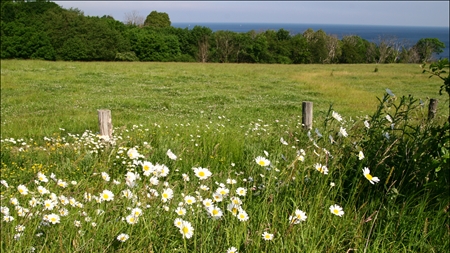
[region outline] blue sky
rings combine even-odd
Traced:
[[[449,27],[449,1],[53,1],[65,9],[78,8],[86,15],[95,16],[112,15],[116,20],[123,21],[126,13],[136,11],[145,18],[153,10],[167,13],[173,23],[185,22],[189,23],[224,22],[247,23],[288,23],[311,24],[348,24],[371,25],[416,26],[442,26]]]

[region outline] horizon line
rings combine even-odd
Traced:
[[[191,22],[187,21],[173,21],[170,23],[175,24],[194,24],[199,23],[204,24],[208,23],[209,24],[288,24],[293,25],[291,24],[300,25],[334,25],[339,26],[343,25],[356,26],[376,26],[397,27],[422,27],[427,28],[425,27],[434,28],[450,28],[450,26],[433,26],[421,25],[423,26],[415,25],[397,25],[375,24],[347,24],[343,23],[337,24],[333,23],[308,23],[286,22],[232,22],[226,21],[222,22],[218,21],[195,21]]]

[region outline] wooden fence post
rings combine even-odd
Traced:
[[[439,100],[431,98],[433,99],[430,99],[428,111],[428,120],[430,120],[434,118],[437,112],[437,107],[438,101]]]
[[[313,115],[313,104],[312,102],[304,101],[302,103],[302,123],[305,130],[309,130],[312,129]]]
[[[101,109],[96,111],[98,111],[99,128],[100,130],[99,132],[101,136],[108,136],[108,138],[111,138],[112,136],[112,127],[111,110]]]

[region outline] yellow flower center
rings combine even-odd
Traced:
[[[217,215],[219,213],[218,210],[214,209],[212,212],[213,215]]]
[[[163,198],[168,198],[168,194],[167,193],[163,193]]]
[[[149,166],[147,165],[145,165],[143,169],[146,171],[150,170],[149,169]]]
[[[182,230],[184,234],[187,234],[189,232],[189,228],[187,227],[183,227],[183,229]]]
[[[336,214],[340,213],[339,212],[339,210],[335,209],[332,211]]]
[[[199,175],[200,177],[204,177],[205,176],[205,172],[201,171],[200,170]]]
[[[260,162],[259,160],[259,165],[264,166],[265,164],[265,163],[262,159]]]
[[[371,176],[373,175],[367,174],[365,176],[368,180],[372,180],[373,177]]]
[[[106,199],[110,198],[109,197],[109,195],[107,194],[103,194],[103,198]]]

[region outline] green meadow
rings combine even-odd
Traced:
[[[301,115],[302,101],[310,101],[314,103],[314,114],[317,119],[324,116],[330,105],[334,105],[335,110],[349,117],[366,116],[375,110],[378,103],[377,97],[382,97],[387,87],[398,96],[411,95],[426,102],[427,98],[436,98],[440,100],[439,113],[445,116],[448,99],[437,94],[442,81],[437,78],[428,78],[417,65],[394,64],[390,65],[279,65],[170,63],[64,62],[3,60],[1,70],[1,132],[3,137],[26,137],[50,135],[61,127],[73,133],[79,133],[87,129],[97,131],[97,109],[111,109],[114,126],[168,122],[189,122],[206,121],[221,115],[228,116],[235,124],[260,118],[269,121]]]
[[[307,65],[218,64],[135,62],[65,62],[1,60],[1,252],[339,252],[446,252],[450,250],[449,141],[448,96],[437,94],[443,81],[422,73],[420,66],[403,64]],[[111,139],[99,135],[97,109],[111,109],[114,131]],[[314,127],[309,131],[302,127],[302,101],[314,102]],[[437,114],[434,119],[427,119],[429,98],[439,99]]]

